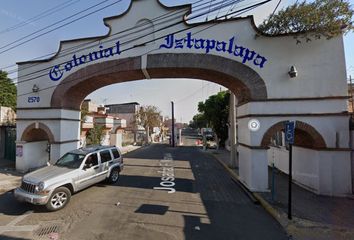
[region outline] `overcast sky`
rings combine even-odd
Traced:
[[[60,40],[73,39],[107,34],[108,28],[103,23],[102,18],[117,15],[126,9],[129,4],[130,0],[107,0],[95,9],[117,2],[112,6],[48,34],[5,52],[1,52],[14,45],[5,46],[27,35],[94,5],[105,0],[58,0],[54,1],[42,0],[10,0],[1,2],[0,14],[0,68],[10,73],[10,77],[16,80],[17,73],[15,63],[21,61],[25,61],[57,51]],[[209,96],[225,88],[207,81],[184,79],[167,80],[145,80],[111,85],[95,91],[87,97],[99,104],[105,103],[110,104],[136,101],[143,105],[155,105],[166,115],[170,115],[170,100],[175,101],[176,117],[178,121],[188,122],[197,112],[197,103],[204,100]],[[354,33],[345,36],[345,45],[348,75],[354,75]],[[272,12],[279,1],[274,0],[269,3],[246,15],[254,14],[257,23],[261,21]],[[161,2],[169,6],[195,2],[197,0],[181,0],[177,1],[161,0]],[[252,1],[246,0],[234,6],[234,10],[249,2],[261,2],[256,0]],[[288,1],[282,0],[279,9],[288,4],[295,2],[295,0]],[[31,19],[41,13],[44,13],[39,20]],[[354,0],[350,0],[353,5]],[[8,68],[5,66],[14,66]],[[203,2],[211,2],[209,0]],[[216,2],[221,0],[213,0]]]

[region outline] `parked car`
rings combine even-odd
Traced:
[[[117,183],[120,173],[123,169],[123,159],[120,150],[114,146],[93,146],[70,151],[63,156],[53,165],[47,166],[27,174],[23,176],[21,186],[14,191],[14,195],[16,199],[38,205],[45,205],[49,211],[55,211],[61,209],[66,206],[73,194],[96,183],[106,180],[111,183]]]

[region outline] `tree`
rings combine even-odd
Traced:
[[[215,95],[210,96],[205,102],[199,102],[198,107],[198,111],[202,114],[204,118],[207,123],[208,124],[203,127],[210,126],[217,136],[220,140],[220,146],[224,146],[225,142],[228,137],[228,127],[229,105],[229,100],[230,96],[229,92],[225,91],[221,91]]]
[[[88,107],[86,106],[82,106],[81,109],[81,113],[80,117],[81,115],[80,122],[81,130],[80,130],[82,133],[83,125],[85,122],[87,115],[88,117],[89,110],[88,112]]]
[[[322,36],[326,37],[328,39],[353,30],[353,24],[352,19],[354,11],[351,8],[350,3],[346,0],[316,0],[309,3],[305,1],[289,6],[284,10],[280,10],[277,14],[271,15],[257,28],[265,33],[273,35],[296,33],[302,33],[306,39],[306,41],[311,41],[311,37],[318,39]],[[302,42],[299,39],[298,42]]]
[[[86,144],[89,145],[100,145],[103,138],[104,132],[104,127],[96,124],[94,124],[93,128],[90,129],[87,133],[86,140]]]
[[[196,128],[194,129],[206,127],[208,126],[208,123],[206,119],[205,118],[204,114],[200,113],[199,113],[194,116],[193,115],[193,120],[189,122],[191,123],[188,125],[192,128]]]
[[[0,106],[10,107],[14,110],[16,109],[17,91],[17,89],[15,85],[12,81],[13,80],[9,79],[6,72],[0,70]]]
[[[136,115],[137,123],[143,126],[147,133],[148,137],[149,137],[152,132],[154,127],[159,127],[161,124],[161,112],[156,106],[148,105],[146,106],[144,106],[140,107],[140,108]]]

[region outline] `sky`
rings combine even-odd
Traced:
[[[50,53],[54,53],[58,50],[59,42],[63,40],[103,35],[107,33],[108,29],[103,23],[102,18],[117,15],[126,10],[129,5],[130,0],[28,0],[9,0],[1,2],[0,13],[0,69],[9,72],[9,77],[16,81],[17,73],[16,62],[27,61]],[[216,84],[202,80],[180,79],[156,80],[152,79],[116,84],[104,87],[86,96],[99,104],[111,104],[129,102],[138,102],[142,105],[155,105],[161,110],[163,115],[170,115],[171,107],[170,102],[175,101],[175,116],[178,121],[189,122],[197,112],[197,105],[199,101],[203,101],[213,94],[226,89]],[[26,39],[15,42],[25,36],[64,19],[68,22],[88,12],[77,14],[91,6],[97,5],[94,9],[98,9],[111,4],[113,5],[86,17],[19,46],[15,46]],[[354,33],[349,33],[344,37],[347,71],[347,75],[354,75]],[[245,15],[253,14],[258,24],[274,10],[279,1],[274,0]],[[170,6],[196,2],[198,0],[160,0],[165,4]],[[278,9],[295,2],[295,0],[282,0]],[[240,5],[251,1],[245,0]],[[354,7],[354,0],[349,1]],[[212,0],[202,0],[207,3]],[[261,1],[255,0],[251,3]],[[217,14],[222,15],[222,11]],[[215,2],[222,0],[213,0]]]

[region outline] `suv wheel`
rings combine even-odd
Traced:
[[[56,189],[55,189],[51,196],[46,205],[46,208],[50,211],[56,211],[61,209],[65,207],[68,202],[69,202],[71,197],[71,193],[69,189],[65,187],[60,187]]]
[[[113,168],[115,169],[112,169],[109,177],[108,180],[109,183],[113,184],[117,182],[119,178],[119,169],[117,168]]]

